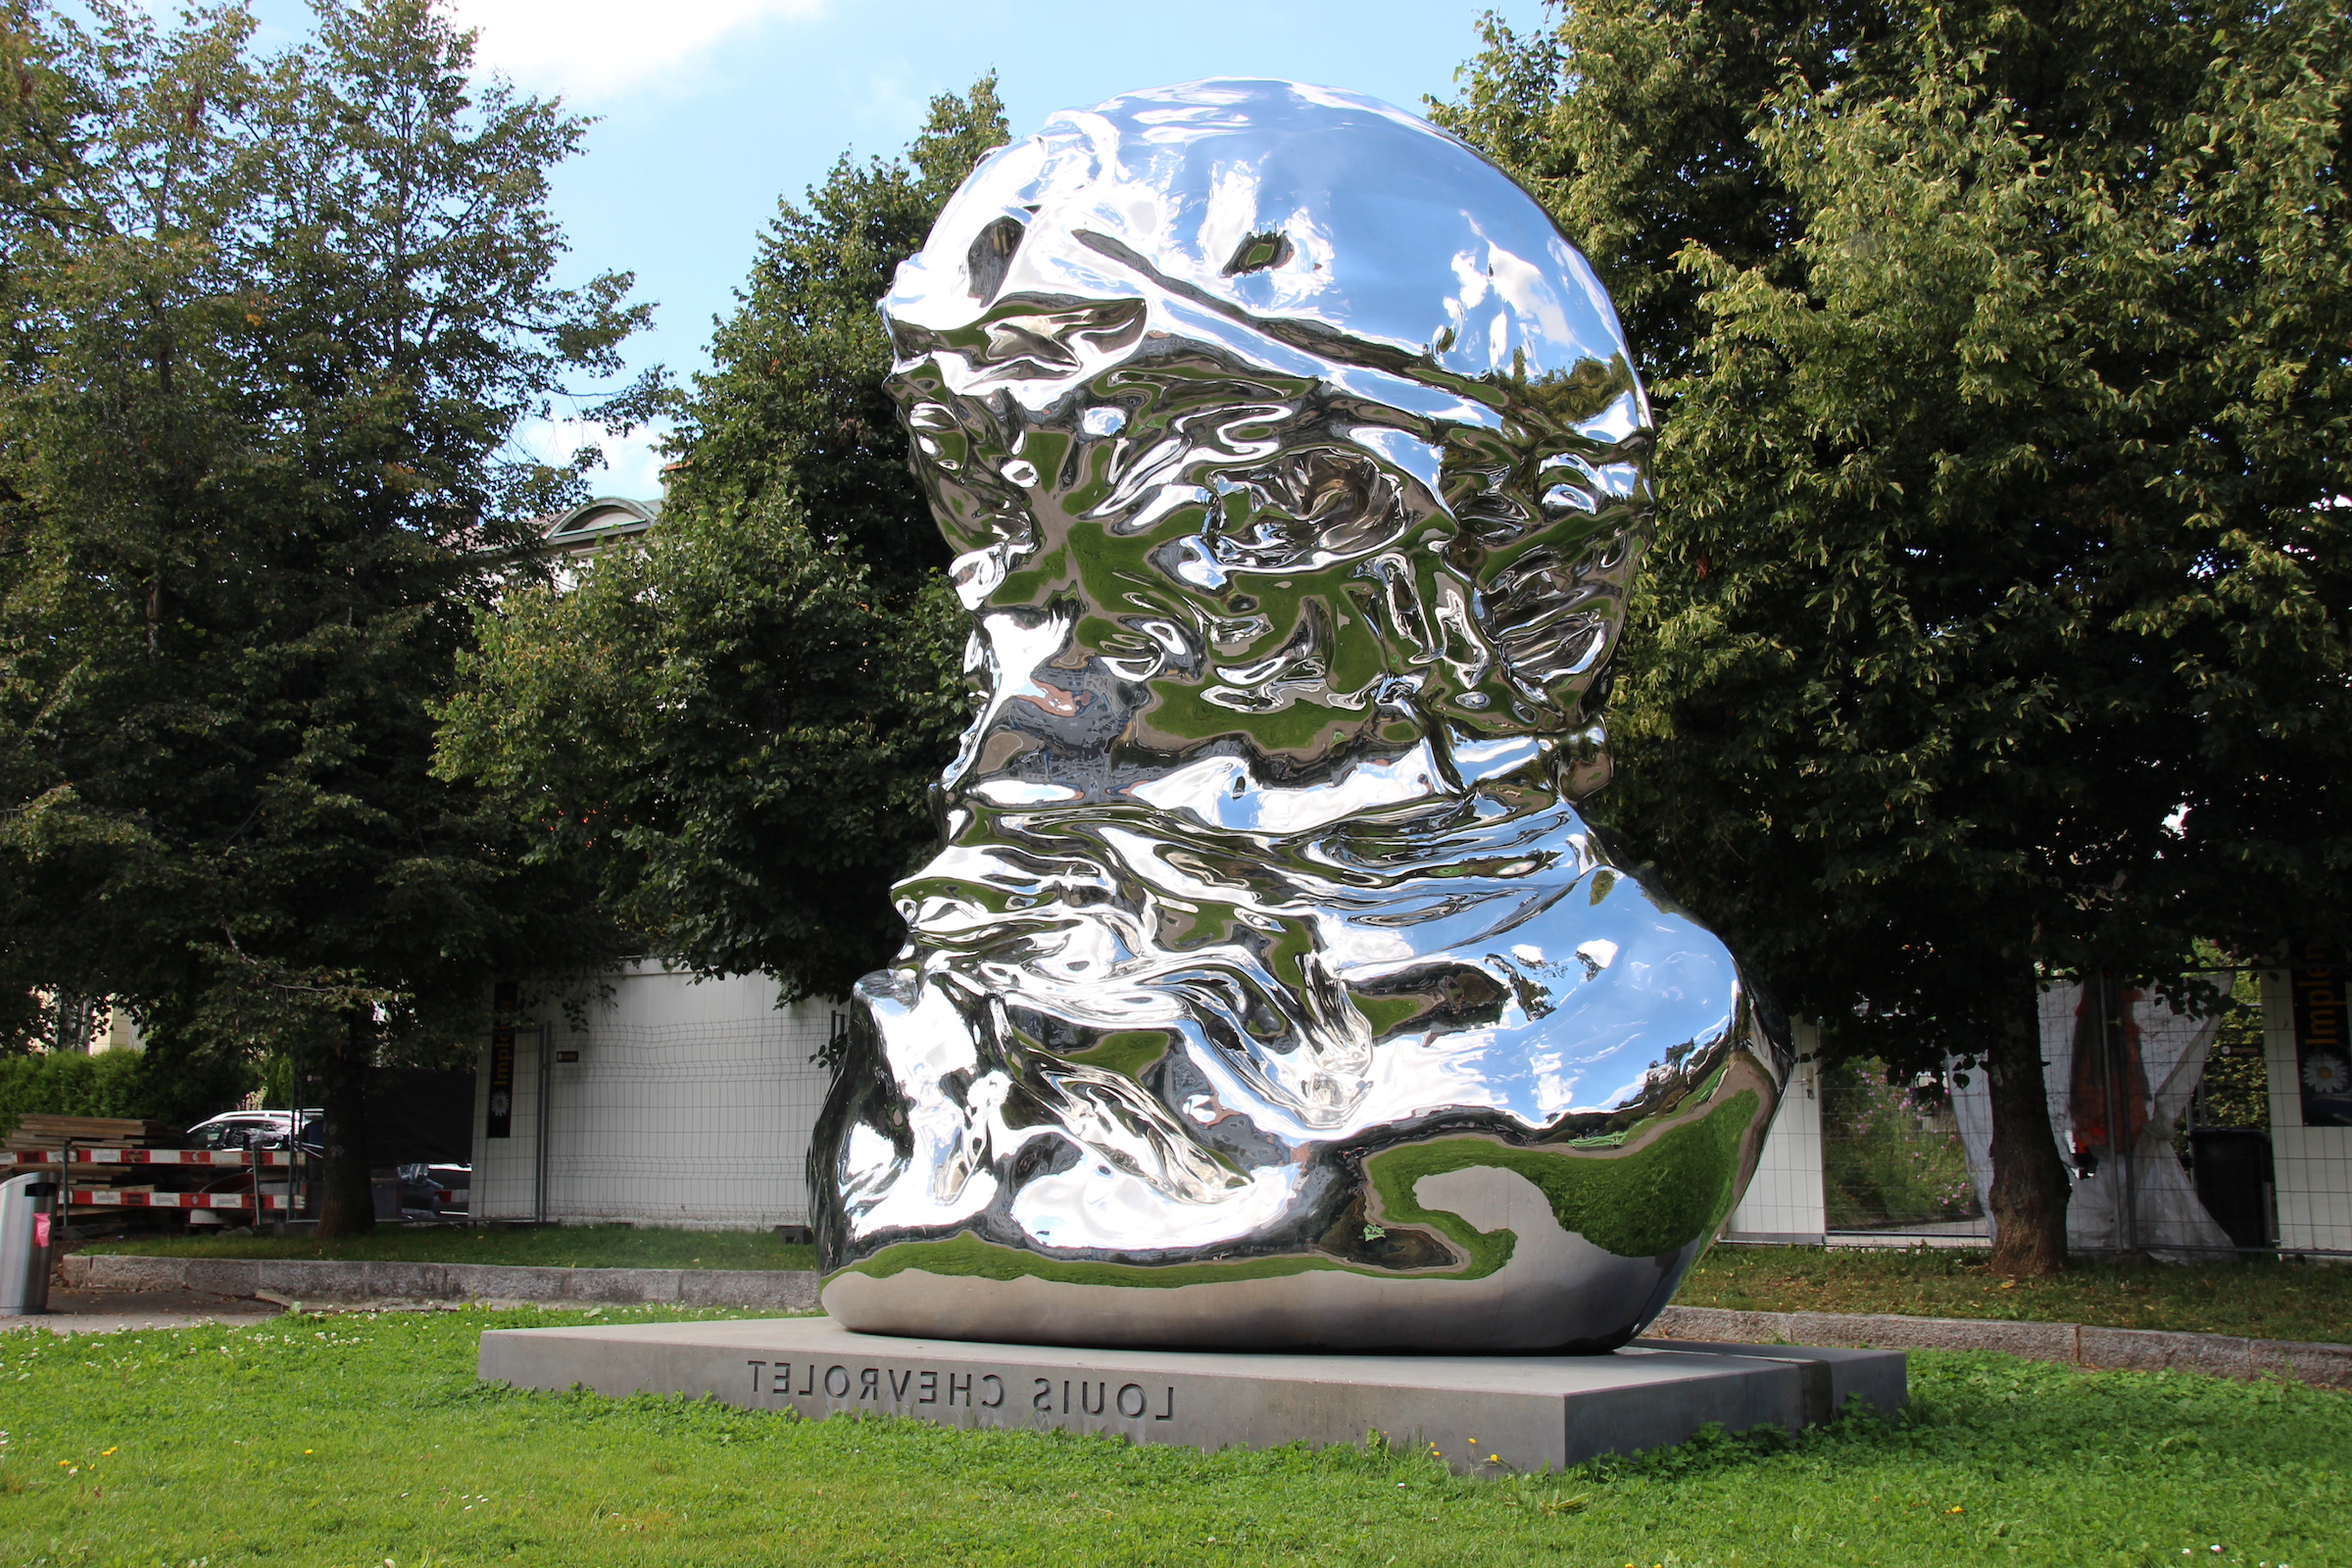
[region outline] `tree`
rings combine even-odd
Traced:
[[[545,170],[576,149],[583,122],[503,86],[467,87],[472,41],[425,0],[328,1],[312,39],[257,61],[243,11],[197,12],[167,34],[135,7],[98,4],[92,32],[45,12],[9,13],[13,75],[43,113],[11,127],[9,359],[0,407],[0,772],[8,791],[0,862],[10,966],[75,990],[126,999],[150,1036],[182,1049],[309,1054],[327,1123],[320,1234],[371,1226],[364,1081],[371,1060],[461,1040],[484,1013],[493,974],[604,950],[599,922],[558,868],[528,866],[520,833],[481,793],[432,776],[433,703],[535,514],[579,491],[577,474],[502,456],[518,421],[542,411],[564,372],[617,370],[616,345],[646,318],[617,273],[570,290],[552,280],[563,241],[546,210]],[[656,394],[642,382],[605,413],[624,419]]]
[[[2033,995],[2063,975],[2184,976],[2201,936],[2249,962],[2351,935],[2352,676],[2347,422],[2352,416],[2352,232],[2341,174],[2352,29],[2340,8],[2297,3],[2163,9],[2072,3],[1812,15],[1775,6],[1597,4],[1567,12],[1552,38],[1494,35],[1453,122],[1518,165],[1622,291],[1660,380],[1659,524],[1615,706],[1621,780],[1605,809],[1790,1007],[1819,1016],[1831,1052],[1931,1067],[1948,1054],[1982,1064],[1993,1095],[1995,1266],[2040,1273],[2063,1265],[2067,1182],[2046,1119]],[[1705,114],[1665,111],[1673,61]]]
[[[992,77],[963,97],[941,96],[904,162],[842,160],[803,207],[781,204],[733,316],[717,326],[711,371],[698,378],[670,450],[679,460],[661,524],[640,551],[610,552],[587,567],[575,587],[518,591],[485,613],[465,688],[443,709],[442,769],[490,784],[540,836],[542,858],[591,868],[614,913],[704,973],[773,973],[791,997],[838,994],[889,957],[904,936],[888,889],[937,838],[926,798],[969,713],[960,696],[961,620],[942,572],[948,554],[908,469],[908,444],[884,384],[892,355],[874,305],[964,174],[1005,132]]]

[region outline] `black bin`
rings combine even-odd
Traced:
[[[2199,1200],[2238,1249],[2263,1250],[2271,1245],[2268,1189],[2273,1180],[2271,1140],[2266,1130],[2246,1128],[2200,1128],[2190,1131],[2195,1181]]]

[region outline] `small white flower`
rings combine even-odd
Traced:
[[[2352,1089],[2352,1068],[2343,1057],[2325,1054],[2311,1055],[2303,1064],[2302,1075],[2305,1086],[2316,1093],[2328,1094],[2342,1094]]]

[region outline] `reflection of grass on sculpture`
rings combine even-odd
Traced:
[[[1633,1152],[1610,1159],[1564,1154],[1541,1148],[1513,1148],[1480,1137],[1460,1137],[1382,1151],[1366,1162],[1388,1222],[1436,1228],[1470,1254],[1473,1266],[1460,1277],[1480,1277],[1501,1267],[1511,1255],[1515,1239],[1510,1231],[1479,1232],[1454,1213],[1424,1208],[1412,1195],[1422,1179],[1468,1168],[1493,1166],[1518,1172],[1544,1193],[1562,1228],[1620,1257],[1655,1257],[1713,1232],[1733,1204],[1741,1141],[1759,1106],[1755,1090],[1741,1090],[1699,1117],[1668,1129]]]
[[[1206,700],[1201,690],[1175,680],[1163,679],[1152,682],[1152,697],[1144,711],[1147,721],[1161,733],[1188,739],[1204,739],[1244,732],[1256,749],[1265,754],[1293,754],[1309,759],[1342,746],[1362,722],[1362,715],[1353,710],[1295,699],[1281,708],[1242,712]]]
[[[1417,1017],[1426,1008],[1423,1000],[1415,995],[1382,996],[1351,993],[1351,1000],[1364,1018],[1373,1038],[1380,1041]]]
[[[1179,1048],[1180,1037],[1174,1029],[1155,1028],[1113,1031],[1083,1052],[1071,1052],[1071,1059],[1138,1080],[1154,1064]],[[1378,1040],[1423,1011],[1423,1003],[1415,997],[1357,996],[1353,1000]]]
[[[1164,1288],[1274,1278],[1320,1270],[1359,1271],[1326,1256],[1261,1258],[1229,1262],[1215,1261],[1152,1266],[1054,1258],[978,1240],[965,1232],[947,1240],[899,1244],[842,1271],[885,1279],[911,1268],[940,1276],[1001,1280],[1035,1278],[1064,1284]]]
[[[1108,1034],[1088,1050],[1072,1054],[1072,1059],[1134,1079],[1140,1079],[1143,1073],[1178,1047],[1176,1031],[1168,1029],[1120,1030]]]
[[[1730,1208],[1742,1137],[1758,1108],[1756,1092],[1742,1089],[1703,1115],[1667,1130],[1632,1152],[1608,1158],[1543,1149],[1516,1149],[1481,1138],[1462,1137],[1384,1151],[1366,1162],[1389,1223],[1438,1228],[1470,1257],[1466,1268],[1403,1276],[1355,1266],[1323,1254],[1154,1265],[1052,1258],[960,1234],[947,1240],[897,1245],[845,1270],[884,1279],[912,1268],[940,1276],[1007,1280],[1033,1278],[1067,1284],[1160,1288],[1267,1279],[1328,1269],[1383,1277],[1464,1280],[1486,1277],[1508,1262],[1517,1240],[1510,1230],[1481,1232],[1455,1214],[1421,1207],[1411,1193],[1423,1177],[1480,1166],[1516,1170],[1544,1191],[1562,1226],[1619,1256],[1654,1258],[1713,1231]]]

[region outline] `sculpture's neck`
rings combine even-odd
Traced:
[[[1427,736],[1395,755],[1360,757],[1305,783],[1268,777],[1252,759],[1229,754],[1211,755],[1137,780],[1111,783],[1093,794],[1073,783],[1041,783],[1004,775],[970,781],[956,792],[981,807],[1096,809],[1133,804],[1226,831],[1285,837],[1318,830],[1348,819],[1410,807],[1415,803],[1456,801],[1515,784],[1536,805],[1554,794],[1556,740],[1537,735],[1472,740],[1450,735]]]

